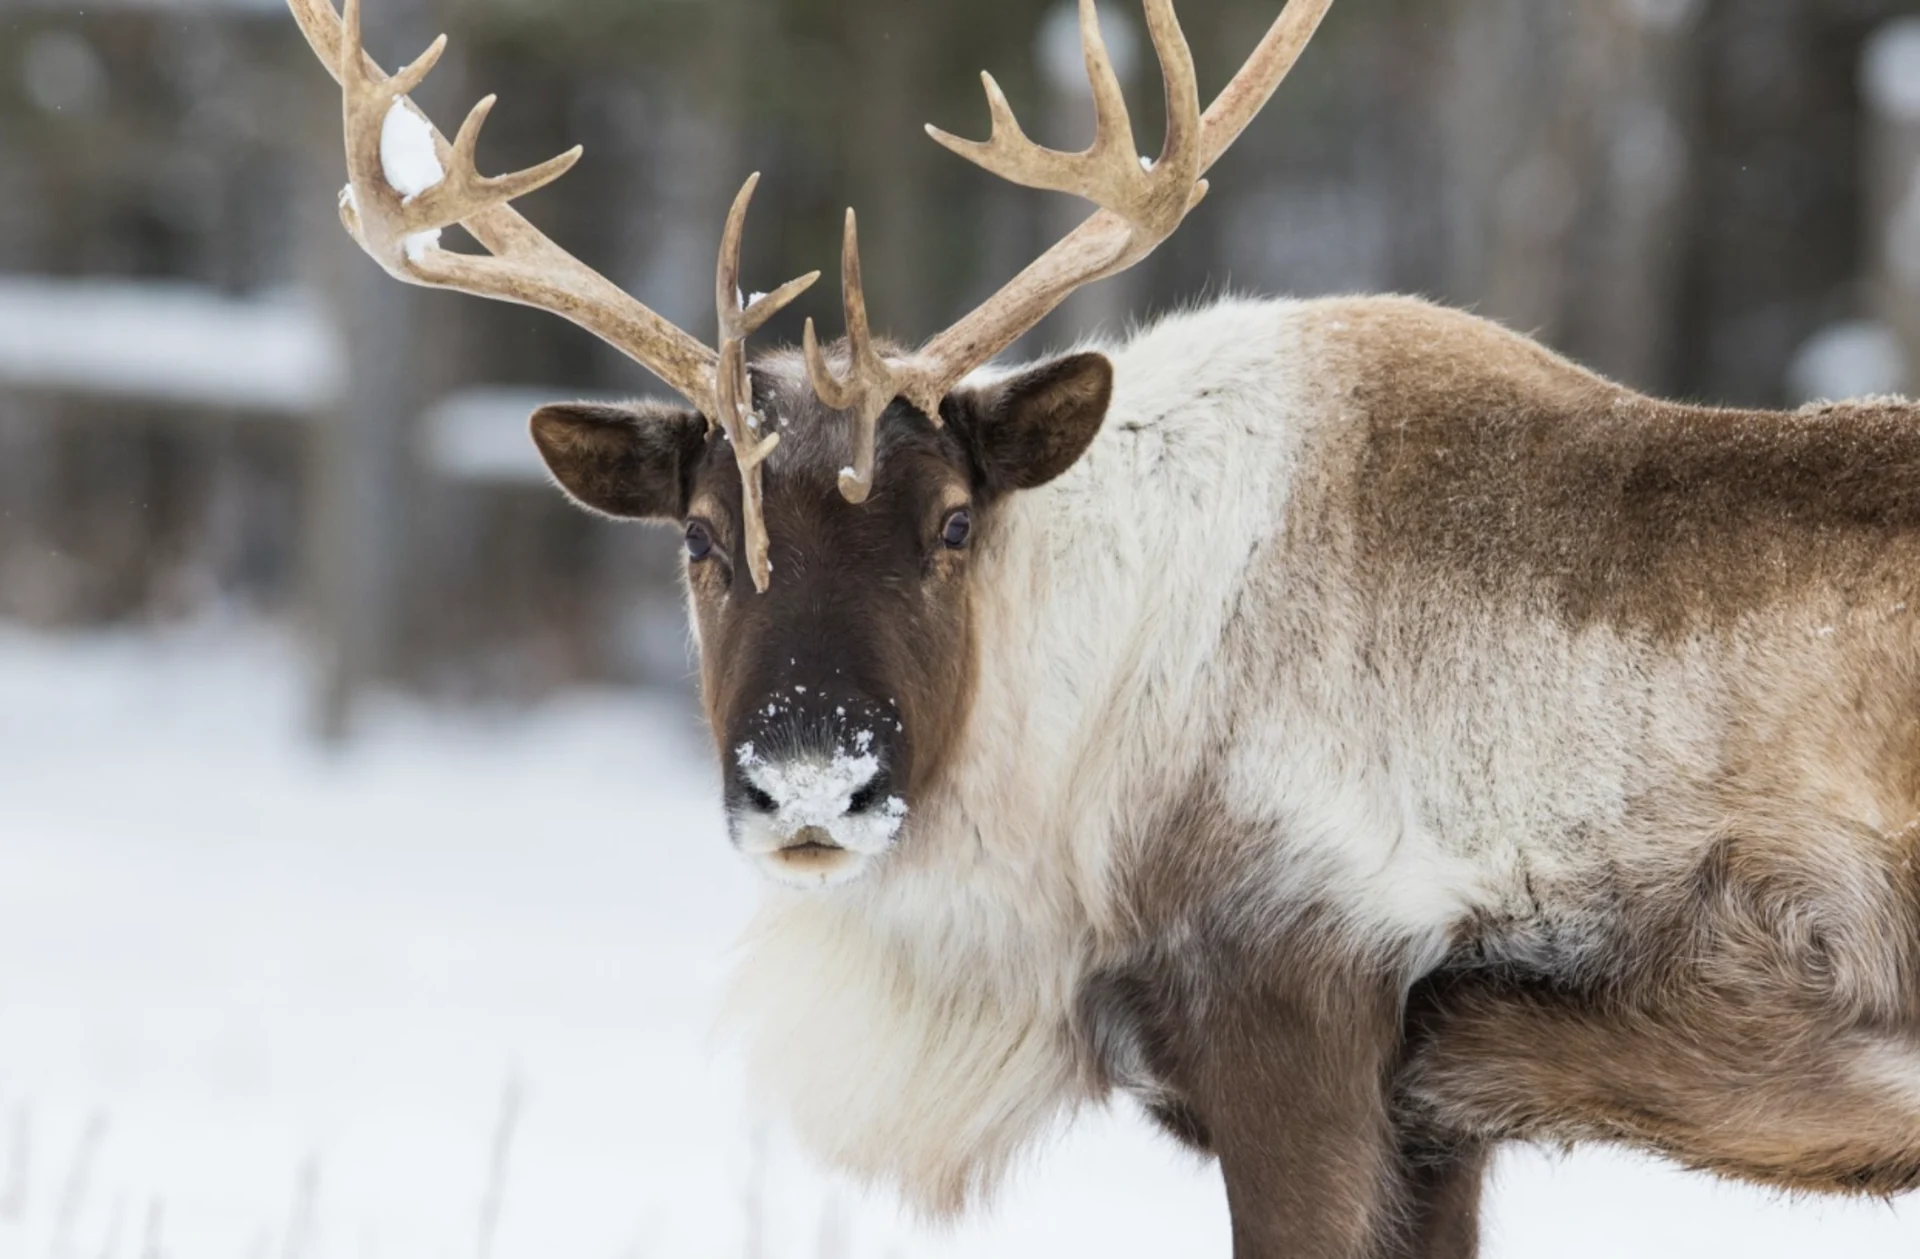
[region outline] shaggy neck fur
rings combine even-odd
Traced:
[[[1159,803],[1188,791],[1221,720],[1227,687],[1216,660],[1252,551],[1285,509],[1285,477],[1295,445],[1285,307],[1228,303],[1163,325],[1115,355],[1116,397],[1099,439],[1073,470],[1051,485],[1009,499],[978,546],[973,587],[981,681],[955,764],[939,791],[916,808],[905,843],[872,879],[825,895],[775,895],[755,926],[734,1006],[753,1028],[757,1076],[782,1099],[806,1139],[830,1160],[868,1178],[891,1181],[932,1212],[954,1211],[989,1188],[1019,1149],[1098,1086],[1070,1025],[1073,995],[1087,972],[1131,945],[1133,916],[1116,873]]]

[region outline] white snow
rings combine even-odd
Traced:
[[[864,731],[856,737],[857,755],[839,749],[830,759],[795,758],[773,761],[759,755],[750,742],[736,748],[736,760],[751,782],[775,801],[778,806],[769,823],[775,834],[788,839],[811,827],[825,831],[836,844],[853,852],[871,855],[885,851],[899,832],[908,810],[904,800],[889,796],[880,809],[859,814],[849,813],[853,797],[879,773],[879,761],[869,750],[873,735]]]
[[[429,230],[408,235],[403,242],[404,251],[409,261],[416,263],[421,262],[429,251],[437,248],[442,235],[441,229],[429,229]]]
[[[1863,90],[1868,101],[1875,109],[1901,121],[1920,121],[1920,17],[1908,17],[1889,23],[1879,31],[1868,45],[1863,64]]]
[[[394,101],[383,121],[380,143],[380,150],[383,172],[388,184],[408,200],[439,184],[447,176],[436,152],[431,124],[403,98]]]
[[[0,275],[0,385],[281,414],[309,415],[328,405],[344,378],[344,353],[322,312],[307,299],[289,294],[239,300],[202,287],[176,283],[127,280],[61,280],[34,276]]]
[[[921,1227],[821,1176],[744,1111],[737,1065],[709,1036],[728,951],[759,890],[723,836],[713,755],[687,701],[583,693],[522,716],[450,716],[391,699],[376,706],[361,742],[333,755],[302,741],[303,669],[281,639],[256,632],[51,638],[0,630],[0,1256],[139,1257],[156,1207],[162,1252],[170,1256],[428,1259],[477,1254],[483,1197],[501,1204],[492,1259],[888,1257],[1227,1256],[1225,1203],[1215,1176],[1123,1111],[1090,1117],[1032,1159],[997,1212],[950,1232]],[[1490,1204],[1490,1259],[1903,1257],[1920,1248],[1916,1206],[1785,1200],[1602,1152],[1557,1159],[1521,1151],[1504,1159]],[[519,1095],[518,1122],[498,1190],[487,1189],[495,1132]]]

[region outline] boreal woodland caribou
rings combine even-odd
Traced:
[[[396,278],[531,305],[570,318],[654,371],[692,405],[551,406],[533,415],[532,436],[560,486],[597,513],[677,525],[733,844],[778,884],[756,923],[736,991],[759,1073],[824,1158],[946,1213],[985,1195],[1017,1152],[1064,1113],[1122,1089],[1223,1168],[1237,1256],[1470,1256],[1487,1153],[1502,1140],[1625,1142],[1712,1171],[1789,1189],[1894,1194],[1920,1179],[1920,407],[1891,399],[1770,414],[1677,405],[1634,394],[1486,321],[1412,300],[1214,301],[1112,346],[1011,369],[986,365],[1077,288],[1139,262],[1205,195],[1204,175],[1282,82],[1331,0],[1294,0],[1207,111],[1170,0],[1145,0],[1169,104],[1163,152],[1141,159],[1090,0],[1080,18],[1099,119],[1094,145],[1071,156],[1030,143],[990,77],[991,140],[935,140],[1008,181],[1089,198],[1100,210],[987,302],[915,350],[870,332],[851,213],[842,257],[846,339],[748,355],[746,341],[816,276],[746,299],[739,267],[750,180],[725,225],[718,276],[718,350],[670,325],[544,237],[508,204],[566,171],[580,152],[498,179],[474,168],[486,98],[448,144],[408,102],[445,43],[389,79],[362,51],[357,2],[289,1],[344,94],[347,229]],[[459,223],[486,253],[443,250],[438,231]]]

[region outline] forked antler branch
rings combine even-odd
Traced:
[[[910,356],[889,362],[871,351],[855,238],[849,226],[843,270],[853,362],[847,380],[834,377],[815,346],[807,355],[814,388],[827,405],[852,412],[855,423],[853,476],[842,475],[842,492],[857,503],[870,491],[875,424],[892,399],[901,396],[938,424],[940,402],[968,372],[992,359],[1079,288],[1138,263],[1168,237],[1207,193],[1206,173],[1277,90],[1324,17],[1333,0],[1292,0],[1228,87],[1201,115],[1192,56],[1169,0],[1145,0],[1146,23],[1163,70],[1167,99],[1167,132],[1161,156],[1152,162],[1138,155],[1124,99],[1100,30],[1094,0],[1080,0],[1080,28],[1097,114],[1096,136],[1090,148],[1074,155],[1044,148],[1027,138],[992,75],[983,75],[994,127],[986,142],[965,141],[931,126],[928,133],[943,146],[1012,183],[1082,196],[1102,208],[978,308]]]
[[[1169,0],[1147,0],[1145,11],[1149,34],[1163,70],[1167,107],[1167,129],[1161,158],[1150,163],[1140,156],[1119,79],[1102,36],[1094,0],[1081,0],[1078,19],[1096,114],[1094,143],[1083,152],[1070,154],[1043,147],[1028,139],[992,74],[981,73],[994,126],[986,142],[967,141],[929,124],[926,132],[942,146],[999,177],[1026,187],[1078,195],[1126,219],[1137,238],[1158,241],[1168,237],[1205,192],[1198,178],[1201,157],[1197,79],[1193,59]]]
[[[803,349],[808,371],[818,398],[829,407],[852,414],[855,424],[853,462],[839,473],[839,487],[847,501],[857,504],[865,501],[871,491],[875,448],[875,431],[879,416],[901,391],[900,373],[877,351],[871,333],[863,286],[855,211],[848,209],[845,220],[842,261],[842,291],[850,360],[846,376],[838,376],[827,362],[811,318],[804,324]],[[931,413],[938,422],[938,403]]]
[[[578,148],[525,172],[489,180],[476,172],[472,159],[493,98],[481,101],[468,117],[451,145],[405,97],[433,69],[446,45],[444,36],[397,76],[389,78],[362,50],[360,1],[346,0],[344,17],[335,13],[331,0],[287,0],[316,55],[341,84],[349,181],[341,213],[356,241],[391,274],[404,281],[533,306],[562,315],[641,362],[705,412],[713,403],[717,355],[563,250],[510,207],[510,201],[559,177],[580,157]],[[440,173],[417,192],[405,192],[389,180],[383,147],[401,161],[410,129],[423,133]],[[455,223],[465,226],[492,256],[462,255],[439,249],[432,233]]]
[[[741,228],[755,181],[750,179],[735,207],[722,248],[722,351],[717,352],[656,314],[534,228],[509,203],[565,174],[582,154],[578,147],[530,169],[494,178],[480,175],[474,162],[481,131],[496,99],[488,95],[473,108],[450,144],[406,97],[435,67],[447,44],[443,35],[415,62],[390,78],[363,52],[360,0],[345,0],[344,15],[335,13],[331,0],[287,0],[313,50],[341,84],[349,184],[340,197],[343,222],[361,247],[392,275],[404,281],[532,306],[567,318],[644,365],[684,396],[733,442],[743,481],[743,534],[746,557],[758,589],[768,588],[767,534],[760,516],[759,471],[774,443],[755,440],[743,341],[818,276],[793,281],[768,298],[744,307],[737,295]],[[439,248],[439,232],[458,222],[488,251],[485,255],[460,254]]]

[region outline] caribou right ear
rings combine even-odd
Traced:
[[[549,405],[536,411],[529,422],[533,440],[553,477],[569,496],[587,509],[620,519],[679,521],[686,516],[692,470],[706,445],[707,422],[699,413],[662,404],[644,403],[626,407],[579,403]]]
[[[1082,353],[1056,359],[992,384],[958,390],[945,400],[941,413],[970,449],[984,491],[991,496],[1041,486],[1063,474],[1082,456],[1099,431],[1111,401],[1114,375],[1110,361],[1099,353]]]

